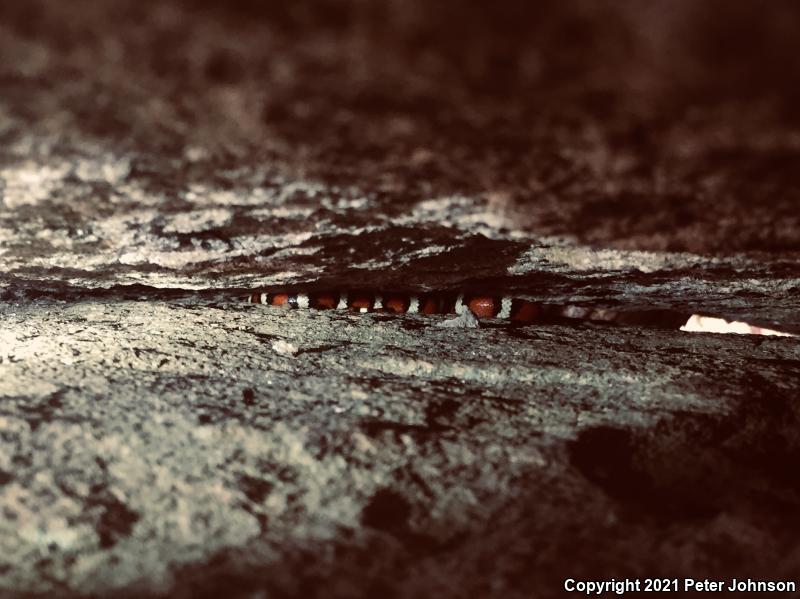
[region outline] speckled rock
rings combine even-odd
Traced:
[[[791,2],[774,2],[771,11],[718,1],[596,2],[491,3],[334,0],[287,3],[129,0],[0,2],[0,444],[0,597],[538,597],[561,596],[564,578],[683,576],[791,579],[799,571],[800,493],[795,474],[799,453],[800,346],[797,339],[688,334],[662,327],[594,323],[456,326],[445,317],[280,310],[238,301],[247,289],[287,286],[420,290],[470,288],[598,309],[707,313],[800,333],[800,179],[795,50],[800,14]]]
[[[296,312],[238,303],[206,305],[190,301],[88,301],[65,304],[43,300],[3,310],[3,344],[14,351],[3,357],[1,433],[3,588],[32,593],[105,594],[126,589],[133,594],[212,595],[227,586],[279,596],[325,590],[325,596],[369,595],[387,586],[400,596],[520,593],[554,591],[560,576],[596,573],[623,565],[630,574],[646,576],[665,561],[689,574],[694,567],[722,576],[730,567],[730,554],[746,554],[768,539],[773,551],[748,557],[749,570],[788,576],[800,565],[792,550],[796,530],[774,512],[800,505],[800,489],[787,486],[796,454],[800,350],[794,341],[581,327],[441,329],[423,319]]]

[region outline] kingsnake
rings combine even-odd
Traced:
[[[343,310],[360,313],[377,312],[396,314],[453,314],[460,315],[468,310],[479,319],[497,319],[520,323],[531,323],[545,319],[560,318],[605,321],[615,321],[617,313],[611,310],[582,308],[577,306],[559,306],[539,303],[512,297],[439,292],[416,295],[399,293],[380,294],[368,292],[267,293],[263,292],[252,292],[245,300],[250,303],[284,307],[292,309]]]

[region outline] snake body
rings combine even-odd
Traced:
[[[269,293],[263,292],[253,292],[246,299],[251,303],[285,307],[290,309],[343,310],[360,313],[377,312],[396,314],[459,314],[469,311],[479,319],[497,319],[520,323],[536,322],[548,311],[544,305],[527,300],[505,296],[475,295],[438,292],[417,295],[413,294],[393,293],[382,294],[366,292]]]

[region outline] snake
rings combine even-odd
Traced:
[[[358,313],[367,313],[371,312],[397,314],[445,315],[450,314],[461,315],[468,311],[479,320],[504,320],[520,324],[533,323],[544,319],[561,318],[600,321],[614,321],[617,317],[617,311],[605,309],[574,306],[558,306],[507,296],[445,292],[434,292],[421,294],[327,291],[308,293],[266,292],[254,291],[246,297],[246,302],[290,309],[345,310]]]

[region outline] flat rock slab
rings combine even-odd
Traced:
[[[328,597],[368,596],[388,587],[399,596],[499,596],[558,595],[562,578],[595,575],[613,569],[618,575],[647,576],[667,566],[675,573],[732,576],[746,555],[749,572],[790,577],[800,565],[793,549],[800,524],[784,516],[800,508],[800,489],[790,482],[799,446],[800,347],[795,340],[625,330],[599,326],[448,329],[434,326],[442,318],[365,316],[295,311],[236,303],[204,305],[195,302],[95,301],[64,303],[41,301],[2,309],[2,343],[14,350],[2,358],[0,426],[1,587],[20,593],[81,596],[119,592],[189,596],[242,589],[279,597],[324,589]]]
[[[137,285],[171,289],[240,289],[292,284],[427,289],[471,287],[524,295],[543,301],[636,309],[644,306],[702,312],[800,331],[800,232],[796,160],[800,154],[800,126],[786,114],[792,98],[786,79],[742,58],[741,73],[720,74],[718,57],[704,45],[706,37],[732,35],[760,14],[725,10],[730,20],[708,25],[714,6],[681,1],[660,9],[551,7],[533,16],[511,1],[488,13],[456,3],[440,12],[419,1],[408,12],[380,1],[372,13],[357,2],[343,2],[335,19],[324,8],[270,9],[248,1],[223,9],[210,2],[190,11],[185,3],[119,0],[74,8],[43,0],[0,8],[0,82],[0,294],[7,300],[44,294],[64,298],[69,290]],[[789,43],[764,23],[764,49],[794,64],[793,10],[783,15]],[[662,57],[667,50],[684,93],[664,93]],[[752,85],[754,97],[723,94],[728,77]],[[498,52],[511,62],[507,71],[492,69]],[[672,36],[680,48],[651,46]],[[540,63],[543,55],[560,57],[550,69]],[[475,85],[482,78],[495,82],[490,90]],[[640,51],[632,54],[619,44],[626,40]],[[581,52],[564,54],[566,40]],[[463,67],[448,67],[457,55]],[[436,39],[429,47],[415,39]]]
[[[799,453],[800,346],[797,339],[688,334],[628,318],[629,327],[587,322],[448,326],[447,318],[273,309],[240,301],[253,290],[284,288],[413,292],[471,290],[588,310],[713,315],[800,333],[800,124],[795,80],[800,14],[790,2],[761,7],[710,0],[640,3],[502,2],[321,0],[284,3],[166,0],[0,2],[0,496],[0,596],[7,597],[538,597],[561,596],[563,579],[672,576],[789,579],[799,571],[800,491],[795,474]]]

